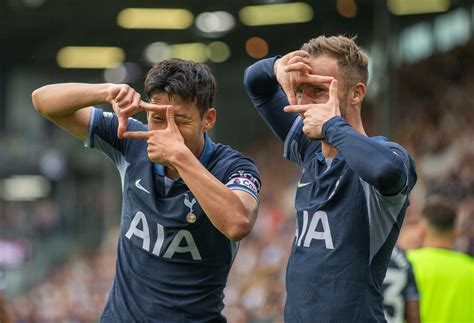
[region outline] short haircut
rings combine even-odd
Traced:
[[[307,51],[311,56],[316,57],[320,55],[327,55],[336,59],[345,83],[345,89],[347,90],[352,86],[358,83],[362,83],[367,85],[368,79],[368,56],[355,42],[356,37],[349,38],[345,36],[340,35],[338,36],[330,36],[332,37],[321,36],[311,39],[306,43],[302,45],[301,49]]]
[[[213,106],[214,98],[216,90],[216,81],[208,66],[204,64],[178,59],[167,59],[156,64],[148,71],[145,81],[144,88],[146,96],[150,99],[155,93],[166,93],[170,98],[174,96],[187,103],[195,103],[199,111],[201,117],[203,117],[206,111]]]
[[[453,230],[455,225],[456,217],[456,208],[453,202],[448,199],[438,195],[434,195],[428,198],[422,210],[422,216],[427,222],[430,228],[434,229],[437,233],[447,233]]]

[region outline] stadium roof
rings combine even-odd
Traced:
[[[254,27],[246,26],[239,19],[239,9],[249,5],[285,3],[277,0],[263,1],[197,0],[177,1],[163,0],[159,1],[145,0],[11,0],[0,2],[0,18],[1,24],[0,39],[3,49],[0,53],[1,61],[7,64],[24,65],[36,65],[56,67],[56,56],[59,50],[66,46],[113,46],[123,48],[127,61],[143,62],[143,51],[147,45],[154,42],[179,43],[223,41],[230,47],[233,59],[247,56],[244,45],[248,37],[259,36],[269,42],[269,55],[283,52],[300,46],[302,42],[318,34],[331,33],[348,33],[352,35],[359,35],[359,41],[363,44],[369,42],[378,26],[375,20],[382,10],[374,6],[385,6],[385,1],[365,0],[301,0],[312,7],[313,17],[310,22]],[[181,30],[125,29],[117,25],[117,16],[124,9],[129,7],[138,8],[183,8],[189,10],[194,16],[207,11],[226,11],[236,19],[234,28],[213,38],[198,30],[194,22],[189,28]],[[336,7],[346,5],[356,4],[357,12],[353,18],[343,17]],[[420,14],[413,16],[396,16],[392,29],[420,19]],[[451,7],[463,5],[467,0],[451,0]],[[387,16],[395,17],[392,13]]]

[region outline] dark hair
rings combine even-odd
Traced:
[[[311,56],[315,57],[322,54],[326,54],[337,59],[339,67],[341,68],[341,73],[347,81],[345,85],[346,87],[350,87],[360,82],[367,85],[368,79],[368,57],[362,49],[355,43],[356,37],[351,38],[340,35],[329,37],[321,36],[311,39],[306,43],[302,45],[301,49],[307,51]]]
[[[423,218],[427,221],[429,226],[437,232],[442,233],[446,233],[452,231],[454,228],[456,217],[456,208],[454,204],[449,200],[441,196],[434,195],[428,198],[422,210],[422,214]]]
[[[214,97],[216,89],[216,81],[208,66],[204,64],[174,58],[159,62],[152,67],[147,74],[145,81],[144,88],[146,96],[150,99],[155,93],[166,93],[170,98],[174,96],[187,103],[195,103],[199,111],[201,117],[203,117],[205,112],[213,106]]]

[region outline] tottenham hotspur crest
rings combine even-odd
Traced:
[[[184,194],[184,205],[189,208],[189,212],[186,217],[187,222],[189,223],[193,223],[195,222],[197,218],[195,214],[193,212],[193,207],[195,203],[196,205],[196,200],[194,197],[190,202],[188,194]]]

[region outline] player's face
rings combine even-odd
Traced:
[[[186,146],[192,151],[195,156],[199,156],[204,146],[204,138],[203,133],[213,127],[216,116],[216,110],[211,108],[201,117],[198,109],[195,103],[190,103],[184,102],[177,97],[168,97],[168,95],[164,93],[154,93],[150,99],[151,103],[165,105],[173,105],[175,121],[178,128],[185,141]],[[161,130],[167,127],[166,112],[148,112],[147,114],[149,130]]]
[[[344,90],[344,81],[340,73],[338,64],[335,58],[325,55],[320,55],[316,57],[310,57],[310,64],[312,68],[312,74],[333,77],[339,82],[338,90],[339,106],[342,117],[345,117],[348,95]],[[295,88],[298,104],[302,105],[309,104],[317,104],[326,103],[329,99],[329,84],[312,84],[304,83],[299,85]]]

